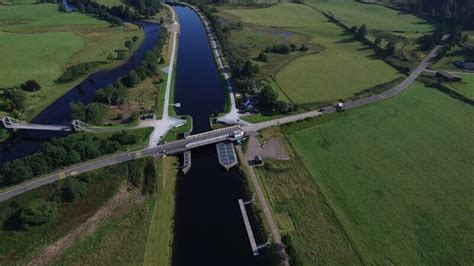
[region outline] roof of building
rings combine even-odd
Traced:
[[[438,74],[449,79],[456,79],[456,78],[460,79],[461,78],[445,70],[438,70],[437,73]]]

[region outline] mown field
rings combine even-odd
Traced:
[[[300,221],[298,215],[303,207],[280,203],[290,195],[300,195],[297,201],[320,201],[313,190],[308,192],[302,188],[317,187],[337,219],[365,263],[371,264],[418,265],[456,264],[466,265],[472,263],[474,243],[472,236],[474,207],[472,203],[474,184],[472,180],[474,147],[474,108],[439,91],[417,83],[395,98],[345,113],[335,114],[333,119],[321,123],[315,120],[314,126],[307,126],[308,122],[298,123],[284,129],[293,148],[310,175],[304,179],[294,174],[286,174],[287,181],[276,182],[281,177],[265,176],[267,190],[276,191],[272,200],[277,207],[292,214],[297,227],[302,226],[301,231],[314,230]],[[303,234],[295,239],[299,246],[319,243]],[[303,258],[307,257],[306,249],[299,249],[298,253]],[[298,188],[293,184],[293,179],[304,184]],[[299,168],[293,172],[305,172]]]
[[[330,22],[319,12],[308,6],[293,4],[279,4],[268,8],[254,9],[230,9],[223,11],[239,18],[245,23],[268,28],[275,27],[289,32],[293,32],[307,36],[313,45],[319,45],[323,47],[323,51],[315,54],[311,54],[300,57],[283,67],[276,76],[276,80],[290,100],[296,103],[310,103],[331,101],[351,96],[355,93],[378,84],[388,82],[402,75],[378,58],[370,48],[364,46],[349,35],[345,34],[340,27]]]
[[[78,81],[67,84],[58,84],[54,82],[68,66],[86,62],[101,61],[108,63],[100,67],[107,68],[118,64],[121,62],[107,60],[110,53],[114,54],[114,50],[123,48],[124,41],[136,35],[142,40],[143,32],[133,25],[127,24],[123,27],[110,27],[109,24],[86,15],[77,13],[65,13],[57,11],[57,4],[34,4],[30,1],[23,4],[0,5],[0,64],[7,66],[0,74],[0,89],[19,85],[29,79],[34,79],[42,86],[42,90],[32,93],[28,93],[27,108],[24,115],[27,119],[32,117],[67,91]]]

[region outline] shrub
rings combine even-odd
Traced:
[[[41,225],[46,224],[52,224],[56,221],[57,211],[57,204],[53,202],[48,202],[42,199],[34,199],[29,203],[27,207],[22,210],[20,216],[20,221],[22,228],[27,230],[32,227]]]
[[[80,181],[76,179],[69,179],[66,184],[63,188],[62,195],[64,200],[69,202],[73,202],[80,198],[84,197],[87,193],[87,187],[85,183]]]
[[[33,80],[29,80],[19,86],[23,89],[23,90],[32,92],[33,91],[37,91],[41,89],[41,87],[39,83],[37,81]]]

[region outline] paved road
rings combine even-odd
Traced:
[[[223,141],[231,135],[238,128],[234,127],[227,127],[229,128],[220,129],[194,135],[187,139],[179,140],[165,144],[147,148],[137,151],[117,154],[91,161],[72,167],[22,183],[18,185],[0,192],[0,202],[5,201],[15,196],[56,181],[61,180],[67,177],[72,176],[128,161],[139,158],[150,156],[161,157],[166,154],[170,154],[182,152],[191,148],[207,145]]]
[[[409,87],[427,68],[443,47],[443,45],[437,45],[408,77],[395,87],[392,88],[380,94],[344,103],[345,109],[349,109],[358,107],[380,101],[394,96],[400,93]],[[266,128],[279,125],[306,119],[307,118],[319,116],[326,113],[336,112],[336,107],[326,107],[317,111],[313,111],[268,121],[242,126],[242,129],[246,131],[257,131]],[[443,43],[448,38],[446,34],[443,38]]]

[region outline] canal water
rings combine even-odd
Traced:
[[[96,72],[92,74],[77,86],[68,92],[40,113],[32,122],[40,124],[60,124],[71,120],[69,116],[69,107],[71,102],[82,102],[86,104],[92,102],[94,98],[94,92],[99,89],[104,88],[108,85],[114,83],[130,71],[138,66],[142,61],[144,54],[155,46],[160,34],[161,28],[159,24],[147,22],[138,22],[144,32],[144,39],[142,43],[127,62],[113,69]],[[14,143],[9,143],[0,147],[0,164],[2,163],[29,155],[37,151],[41,143],[54,137],[60,137],[69,134],[65,132],[37,131],[25,131],[17,138],[15,138]]]
[[[192,150],[192,168],[186,175],[178,174],[176,208],[173,265],[269,265],[265,254],[257,257],[253,256],[238,203],[237,199],[249,197],[245,194],[244,179],[236,167],[228,172],[218,164],[216,148],[214,145]],[[203,25],[196,13],[191,9],[186,7],[174,6],[181,26],[180,30],[175,87],[175,102],[180,102],[182,107],[175,109],[179,115],[189,115],[193,117],[193,134],[206,131],[211,129],[209,118],[211,114],[224,111],[224,93],[208,39]],[[263,239],[257,234],[257,242],[262,244]],[[253,228],[257,228],[254,221]]]

